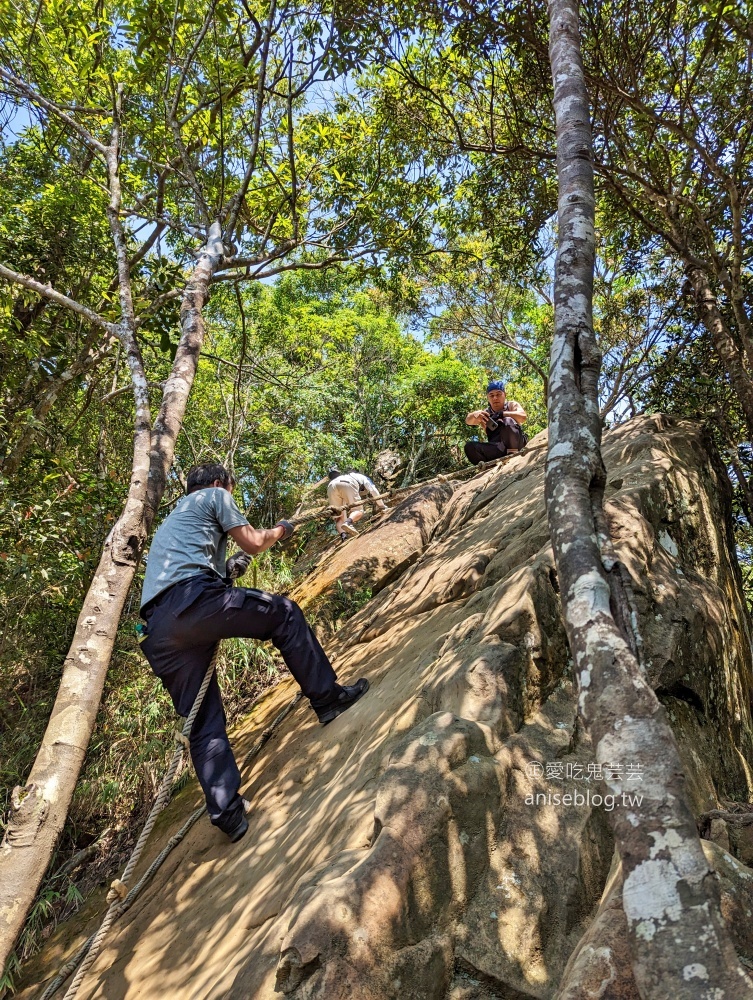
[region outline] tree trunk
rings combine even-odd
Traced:
[[[10,821],[0,848],[0,969],[6,963],[44,875],[63,825],[92,733],[122,611],[135,573],[143,546],[162,495],[204,336],[202,310],[208,296],[209,281],[223,258],[219,226],[215,223],[185,291],[181,312],[182,336],[170,377],[165,387],[162,406],[152,431],[145,386],[136,385],[140,376],[132,363],[132,377],[137,400],[132,477],[124,510],[105,544],[103,554],[83,606],[66,660],[56,701],[40,749],[25,786],[14,790]]]
[[[417,451],[410,457],[406,471],[401,484],[401,488],[408,486],[413,482],[417,466],[427,449],[428,445],[428,431],[424,428],[420,445]]]
[[[744,365],[744,357],[719,310],[716,297],[710,288],[708,276],[703,270],[697,267],[689,267],[688,278],[693,288],[697,313],[711,337],[716,351],[725,367],[744,414],[749,441],[753,441],[753,380]]]
[[[642,997],[654,1000],[695,1000],[700,996],[753,997],[753,985],[740,965],[720,916],[718,880],[708,868],[688,803],[678,751],[664,713],[637,660],[638,645],[625,583],[626,573],[614,557],[602,503],[605,477],[600,447],[601,433],[597,392],[600,358],[592,323],[594,243],[594,204],[590,122],[580,49],[577,0],[548,0],[551,62],[557,135],[558,207],[558,245],[555,278],[555,325],[550,364],[549,441],[546,476],[547,510],[578,694],[579,712],[605,774],[612,763],[629,762],[642,767],[642,805],[626,804],[621,778],[607,777],[608,790],[616,796],[616,807],[608,815],[622,863],[624,900],[635,978]]]

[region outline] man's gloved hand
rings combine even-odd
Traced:
[[[284,530],[284,534],[280,540],[283,541],[291,537],[295,529],[295,525],[289,520],[282,519],[276,523],[274,527],[282,527]]]
[[[250,554],[240,551],[227,559],[225,568],[226,570],[226,580],[229,582],[237,579],[244,575],[249,568],[252,558]]]

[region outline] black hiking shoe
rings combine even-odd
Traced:
[[[249,826],[247,815],[251,809],[251,802],[242,797],[243,810],[242,814],[237,824],[231,830],[225,831],[231,843],[235,843],[241,839],[247,833]]]
[[[329,723],[353,705],[369,688],[369,681],[362,677],[352,686],[342,686],[336,699],[327,705],[315,708],[320,724],[325,725]]]

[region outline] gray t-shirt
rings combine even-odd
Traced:
[[[232,529],[249,523],[237,506],[228,490],[212,487],[198,490],[184,497],[156,531],[149,550],[141,601],[141,607],[175,583],[202,572],[213,572],[223,578],[225,574],[227,532]]]

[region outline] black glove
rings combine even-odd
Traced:
[[[240,551],[231,556],[226,562],[226,580],[229,582],[237,579],[244,575],[249,568],[252,558],[250,554]]]
[[[283,527],[284,533],[280,540],[283,541],[291,537],[295,529],[295,525],[291,521],[282,519],[276,523],[274,527]]]

